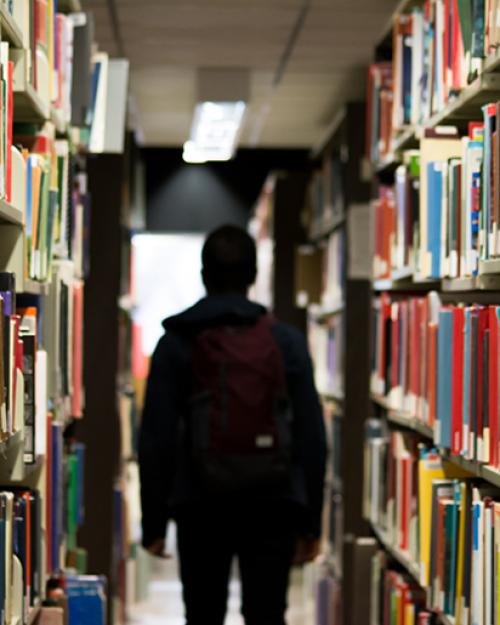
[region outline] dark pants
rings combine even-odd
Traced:
[[[266,502],[253,505],[210,506],[185,508],[177,517],[179,558],[187,625],[223,625],[227,607],[229,578],[232,560],[235,555],[238,560],[242,589],[242,612],[246,625],[285,625],[288,582],[296,538],[294,510],[283,503],[279,504]]]

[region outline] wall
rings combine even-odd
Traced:
[[[147,212],[146,229],[151,232],[206,232],[227,222],[245,226],[267,176],[271,170],[302,170],[308,167],[308,152],[304,150],[239,150],[235,159],[225,163],[212,163],[200,165],[185,164],[182,160],[181,150],[152,148],[143,150],[146,172]]]

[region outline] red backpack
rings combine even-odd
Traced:
[[[272,318],[263,314],[254,325],[236,325],[211,327],[201,332],[194,341],[192,356],[193,390],[190,400],[190,439],[195,466],[206,489],[215,492],[233,492],[251,488],[275,487],[285,482],[290,475],[291,445],[291,414],[286,385],[285,372],[282,354],[271,332]]]

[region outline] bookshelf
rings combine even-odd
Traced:
[[[315,369],[316,383],[324,408],[329,452],[325,493],[323,552],[319,573],[320,588],[331,588],[330,602],[336,604],[340,587],[344,623],[368,623],[368,611],[363,603],[355,599],[363,585],[368,585],[369,562],[375,543],[368,537],[369,529],[362,515],[361,505],[363,484],[361,472],[353,471],[352,466],[362,465],[362,452],[359,443],[363,436],[365,418],[369,410],[368,380],[369,376],[368,354],[365,346],[369,343],[367,309],[372,294],[368,267],[357,264],[367,257],[368,242],[358,238],[364,220],[369,213],[370,182],[362,178],[363,134],[364,105],[348,102],[330,127],[328,137],[312,154],[313,168],[302,219],[308,233],[308,244],[297,249],[295,263],[297,304],[307,307],[309,343]]]
[[[22,211],[18,208],[14,206],[3,200],[0,200],[0,223],[7,224],[13,224],[18,226],[22,226],[24,222],[24,216]]]
[[[3,104],[0,113],[0,133],[5,152],[0,168],[0,476],[2,486],[0,494],[0,563],[5,573],[0,598],[0,612],[6,625],[34,625],[45,610],[55,609],[50,622],[71,625],[75,624],[75,596],[97,598],[104,613],[106,600],[105,580],[98,574],[109,571],[93,567],[93,555],[83,548],[84,475],[88,480],[88,468],[85,463],[83,382],[84,290],[88,270],[87,239],[90,208],[86,146],[69,140],[74,131],[84,137],[86,128],[69,122],[72,107],[87,109],[92,102],[85,102],[85,88],[79,94],[58,80],[71,63],[76,70],[82,63],[91,68],[91,49],[71,38],[65,46],[54,46],[54,55],[47,53],[51,43],[65,31],[90,27],[85,14],[81,14],[75,24],[69,12],[82,9],[79,2],[61,2],[65,15],[55,13],[55,0],[40,3],[29,1],[0,4],[0,21]],[[23,32],[33,27],[35,8],[46,26],[45,32]],[[37,45],[35,58],[25,46]],[[99,427],[95,429],[91,437],[99,437]]]
[[[2,3],[0,6],[0,32],[3,40],[7,40],[11,44],[13,48],[21,49],[23,46],[23,33],[13,17],[8,11],[6,6]]]
[[[419,623],[489,622],[498,619],[498,606],[488,601],[498,582],[496,567],[488,575],[474,563],[475,554],[483,553],[486,568],[496,556],[500,530],[493,522],[500,502],[500,465],[498,458],[496,311],[500,305],[500,263],[496,245],[498,146],[497,103],[500,99],[500,44],[490,22],[476,23],[471,30],[484,36],[483,48],[476,47],[467,58],[460,53],[460,45],[468,45],[463,29],[468,19],[464,12],[443,35],[443,48],[433,59],[419,54],[420,31],[432,38],[426,25],[440,14],[423,13],[423,1],[400,2],[377,47],[369,75],[367,156],[373,172],[372,206],[375,253],[372,279],[371,364],[371,419],[366,422],[365,447],[364,517],[369,521],[380,548],[372,560],[372,624],[402,622],[389,614],[377,597],[390,601],[401,591],[405,607]],[[451,24],[466,5],[449,7]],[[410,65],[413,76],[427,76],[428,81],[406,82]],[[382,115],[375,123],[372,113],[374,100],[381,107]],[[472,547],[464,537],[474,530],[477,539]],[[444,75],[439,85],[431,79],[443,69]],[[483,323],[480,338],[475,325],[480,314]],[[440,179],[442,196],[434,186]],[[452,40],[452,30],[463,38]],[[477,148],[475,165],[471,154]]]

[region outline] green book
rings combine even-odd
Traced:
[[[444,525],[445,523],[445,566],[443,583],[444,595],[444,611],[446,614],[453,615],[455,610],[454,599],[455,594],[454,590],[455,586],[456,554],[457,544],[457,518],[458,508],[454,500],[451,500],[446,503]]]
[[[460,26],[466,59],[470,54],[472,43],[472,4],[471,0],[457,0],[458,9]]]
[[[57,213],[58,199],[58,191],[52,189],[49,191],[48,206],[47,237],[46,251],[45,256],[46,278],[50,275],[52,263],[53,248],[56,234]]]
[[[67,459],[68,482],[67,503],[67,545],[69,550],[75,550],[77,545],[76,544],[78,509],[78,457],[74,454],[70,454]]]
[[[46,254],[47,240],[49,192],[50,173],[46,168],[42,173],[39,207],[38,233],[36,249],[38,250],[38,258],[36,278],[43,281],[47,277]]]

